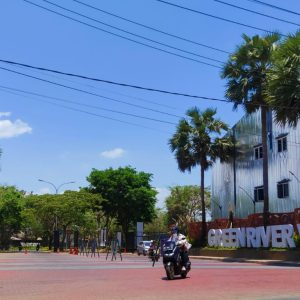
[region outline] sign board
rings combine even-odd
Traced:
[[[137,232],[136,240],[137,246],[139,242],[143,240],[143,222],[137,222],[136,232]]]
[[[120,242],[122,242],[121,235],[122,237],[121,232],[117,232],[117,234],[116,238],[118,242],[119,247],[121,247],[122,243]]]
[[[216,247],[220,246],[225,247],[239,247],[258,248],[262,247],[267,248],[267,247],[284,248],[295,248],[296,246],[293,238],[294,232],[294,227],[290,223],[285,225],[276,225],[264,227],[265,226],[257,227],[229,228],[223,229],[210,229],[208,233],[208,242],[209,246]],[[298,232],[300,232],[300,224],[297,225]]]
[[[101,247],[105,247],[106,245],[105,246],[106,241],[107,237],[106,239],[107,234],[107,230],[108,229],[104,228],[100,230],[100,245]]]

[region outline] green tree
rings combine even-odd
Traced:
[[[168,226],[167,217],[167,213],[162,210],[158,208],[155,208],[156,212],[155,211],[156,216],[151,222],[144,224],[144,232],[153,233],[164,233],[168,232]]]
[[[53,231],[56,226],[58,207],[57,199],[57,195],[47,194],[42,195],[31,195],[26,197],[24,206],[23,207],[23,214],[24,218],[22,230],[29,226],[34,230],[36,227],[33,222],[39,223],[42,229],[42,236],[44,241],[48,241],[49,249],[53,248],[52,247],[53,235]],[[33,230],[33,235],[38,234]],[[34,216],[35,220],[32,220]]]
[[[43,239],[48,240],[50,250],[52,246],[53,236],[53,231],[56,229],[61,229],[63,233],[62,237],[62,241],[65,241],[67,230],[72,230],[75,226],[80,228],[83,233],[86,227],[90,227],[85,216],[88,213],[94,217],[93,223],[97,224],[97,217],[101,208],[101,200],[102,198],[86,191],[67,191],[62,194],[30,195],[24,199],[25,202],[23,212],[24,219],[23,220],[23,229],[30,226],[33,236],[40,235],[42,231]]]
[[[217,137],[217,136],[229,130],[227,124],[218,119],[214,119],[217,110],[209,108],[202,112],[197,107],[189,109],[186,114],[188,118],[180,120],[175,133],[169,141],[171,151],[175,153],[175,157],[178,164],[179,170],[183,172],[187,171],[191,172],[192,168],[200,164],[200,190],[202,217],[202,234],[201,239],[203,244],[205,242],[206,234],[206,218],[205,199],[204,176],[205,172],[219,157],[221,161],[227,160],[233,145],[233,141],[230,136],[221,138]]]
[[[234,110],[241,104],[247,113],[252,113],[260,109],[261,115],[261,130],[263,154],[263,176],[264,198],[264,225],[267,226],[269,222],[269,199],[268,176],[267,126],[267,120],[268,104],[264,95],[267,79],[267,73],[271,67],[271,56],[279,39],[279,34],[273,34],[262,37],[256,35],[251,38],[244,34],[243,37],[244,41],[230,57],[223,69],[221,76],[227,80],[226,90],[225,95],[228,100],[234,103]]]
[[[2,186],[0,189],[0,249],[8,249],[10,241],[11,234],[18,232],[20,228],[22,219],[21,216],[21,204],[20,200],[24,195],[13,186]]]
[[[166,201],[167,215],[168,219],[168,223],[177,223],[180,229],[188,233],[188,224],[192,222],[200,221],[201,219],[202,206],[201,199],[199,192],[199,186],[193,186],[189,185],[187,186],[175,186],[170,188],[171,194],[167,197]],[[206,188],[204,192],[205,196],[205,210],[209,209],[210,205],[210,193]]]
[[[274,111],[275,119],[279,124],[288,124],[295,127],[300,116],[300,30],[295,35],[291,35],[283,41],[273,53],[272,58],[272,67],[267,74],[267,87],[266,91],[268,103],[272,106],[272,110]]]
[[[63,194],[55,195],[56,197],[57,210],[56,214],[57,218],[57,225],[59,229],[62,229],[62,243],[59,248],[63,251],[62,247],[66,239],[67,231],[72,230],[74,226],[86,228],[88,227],[94,229],[89,233],[94,236],[99,228],[98,217],[97,219],[98,214],[101,210],[101,201],[102,199],[100,195],[93,194],[86,191],[65,191]],[[91,218],[86,218],[86,216],[93,217]]]
[[[132,167],[117,168],[116,170],[111,168],[101,171],[94,168],[86,180],[90,183],[89,191],[99,194],[107,201],[103,203],[103,210],[107,215],[116,219],[117,223],[121,226],[126,242],[129,229],[134,228],[137,221],[146,222],[150,222],[155,215],[156,190],[152,188],[150,184],[152,175],[144,172],[138,172]]]

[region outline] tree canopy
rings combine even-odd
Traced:
[[[21,220],[22,222],[21,213],[21,202],[20,200],[23,196],[22,192],[18,191],[15,187],[11,186],[0,187],[0,248],[7,248],[9,245],[10,238],[12,234],[21,228]]]
[[[300,30],[295,35],[291,35],[285,39],[273,53],[272,56],[272,67],[267,74],[267,80],[266,95],[268,102],[272,107],[275,116],[275,120],[280,124],[287,124],[295,127],[297,125],[300,115]]]
[[[202,207],[201,198],[199,192],[199,186],[194,186],[188,185],[186,186],[175,186],[170,188],[171,193],[166,200],[167,216],[169,224],[177,223],[180,229],[186,232],[188,223],[200,221],[202,219],[201,216]],[[205,206],[207,210],[210,206],[210,192],[207,190],[205,190]]]
[[[263,156],[263,178],[264,200],[264,221],[265,227],[268,223],[269,209],[268,167],[267,134],[267,115],[269,106],[264,93],[267,83],[267,73],[271,68],[272,64],[271,57],[280,39],[280,34],[273,33],[260,38],[258,35],[252,37],[243,34],[243,42],[229,58],[222,71],[222,77],[227,80],[226,86],[225,97],[232,102],[235,110],[241,104],[247,113],[251,113],[260,109],[261,115],[261,129]]]
[[[190,109],[186,112],[187,118],[180,120],[175,133],[169,141],[171,151],[174,152],[178,165],[180,171],[184,172],[188,171],[200,164],[200,189],[202,216],[202,242],[205,242],[206,234],[206,214],[205,210],[204,177],[205,171],[219,158],[223,161],[227,160],[230,156],[230,152],[233,147],[233,141],[231,136],[219,138],[218,135],[225,134],[228,129],[228,125],[215,117],[216,113],[215,109],[208,108],[202,112],[196,107]]]
[[[109,216],[116,218],[118,224],[121,226],[122,230],[126,238],[129,228],[135,228],[136,222],[150,222],[155,216],[156,190],[151,187],[152,174],[142,172],[138,172],[133,168],[127,165],[127,167],[115,169],[110,168],[105,170],[101,170],[93,169],[87,179],[90,184],[88,188],[89,191],[100,194],[106,200],[103,205],[104,212]]]

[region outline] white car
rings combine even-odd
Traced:
[[[137,248],[137,254],[139,255],[143,254],[145,257],[148,253],[149,249],[151,245],[151,241],[142,241],[138,243]]]

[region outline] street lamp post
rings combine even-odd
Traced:
[[[58,194],[59,189],[64,185],[69,184],[75,183],[75,181],[66,182],[61,184],[58,186],[57,186],[51,182],[40,179],[38,179],[38,181],[50,184],[55,190],[55,194]]]
[[[219,203],[212,199],[210,200],[217,205],[220,210],[220,217],[222,217],[222,207]]]
[[[57,252],[57,250],[59,247],[59,232],[57,226],[57,213],[55,213],[55,229],[53,233],[54,241],[54,252]],[[51,182],[43,180],[44,179],[38,179],[38,181],[43,182],[49,184],[54,188],[55,192],[55,194],[58,194],[59,190],[63,185],[75,183],[75,181],[66,182],[61,184],[57,186]]]
[[[293,172],[289,171],[289,173],[293,176],[294,176],[298,183],[300,183],[300,180],[299,179]]]
[[[255,200],[251,197],[247,191],[240,186],[239,187],[240,189],[244,191],[244,192],[251,200],[253,204],[254,208],[254,215],[256,212],[256,204]]]

